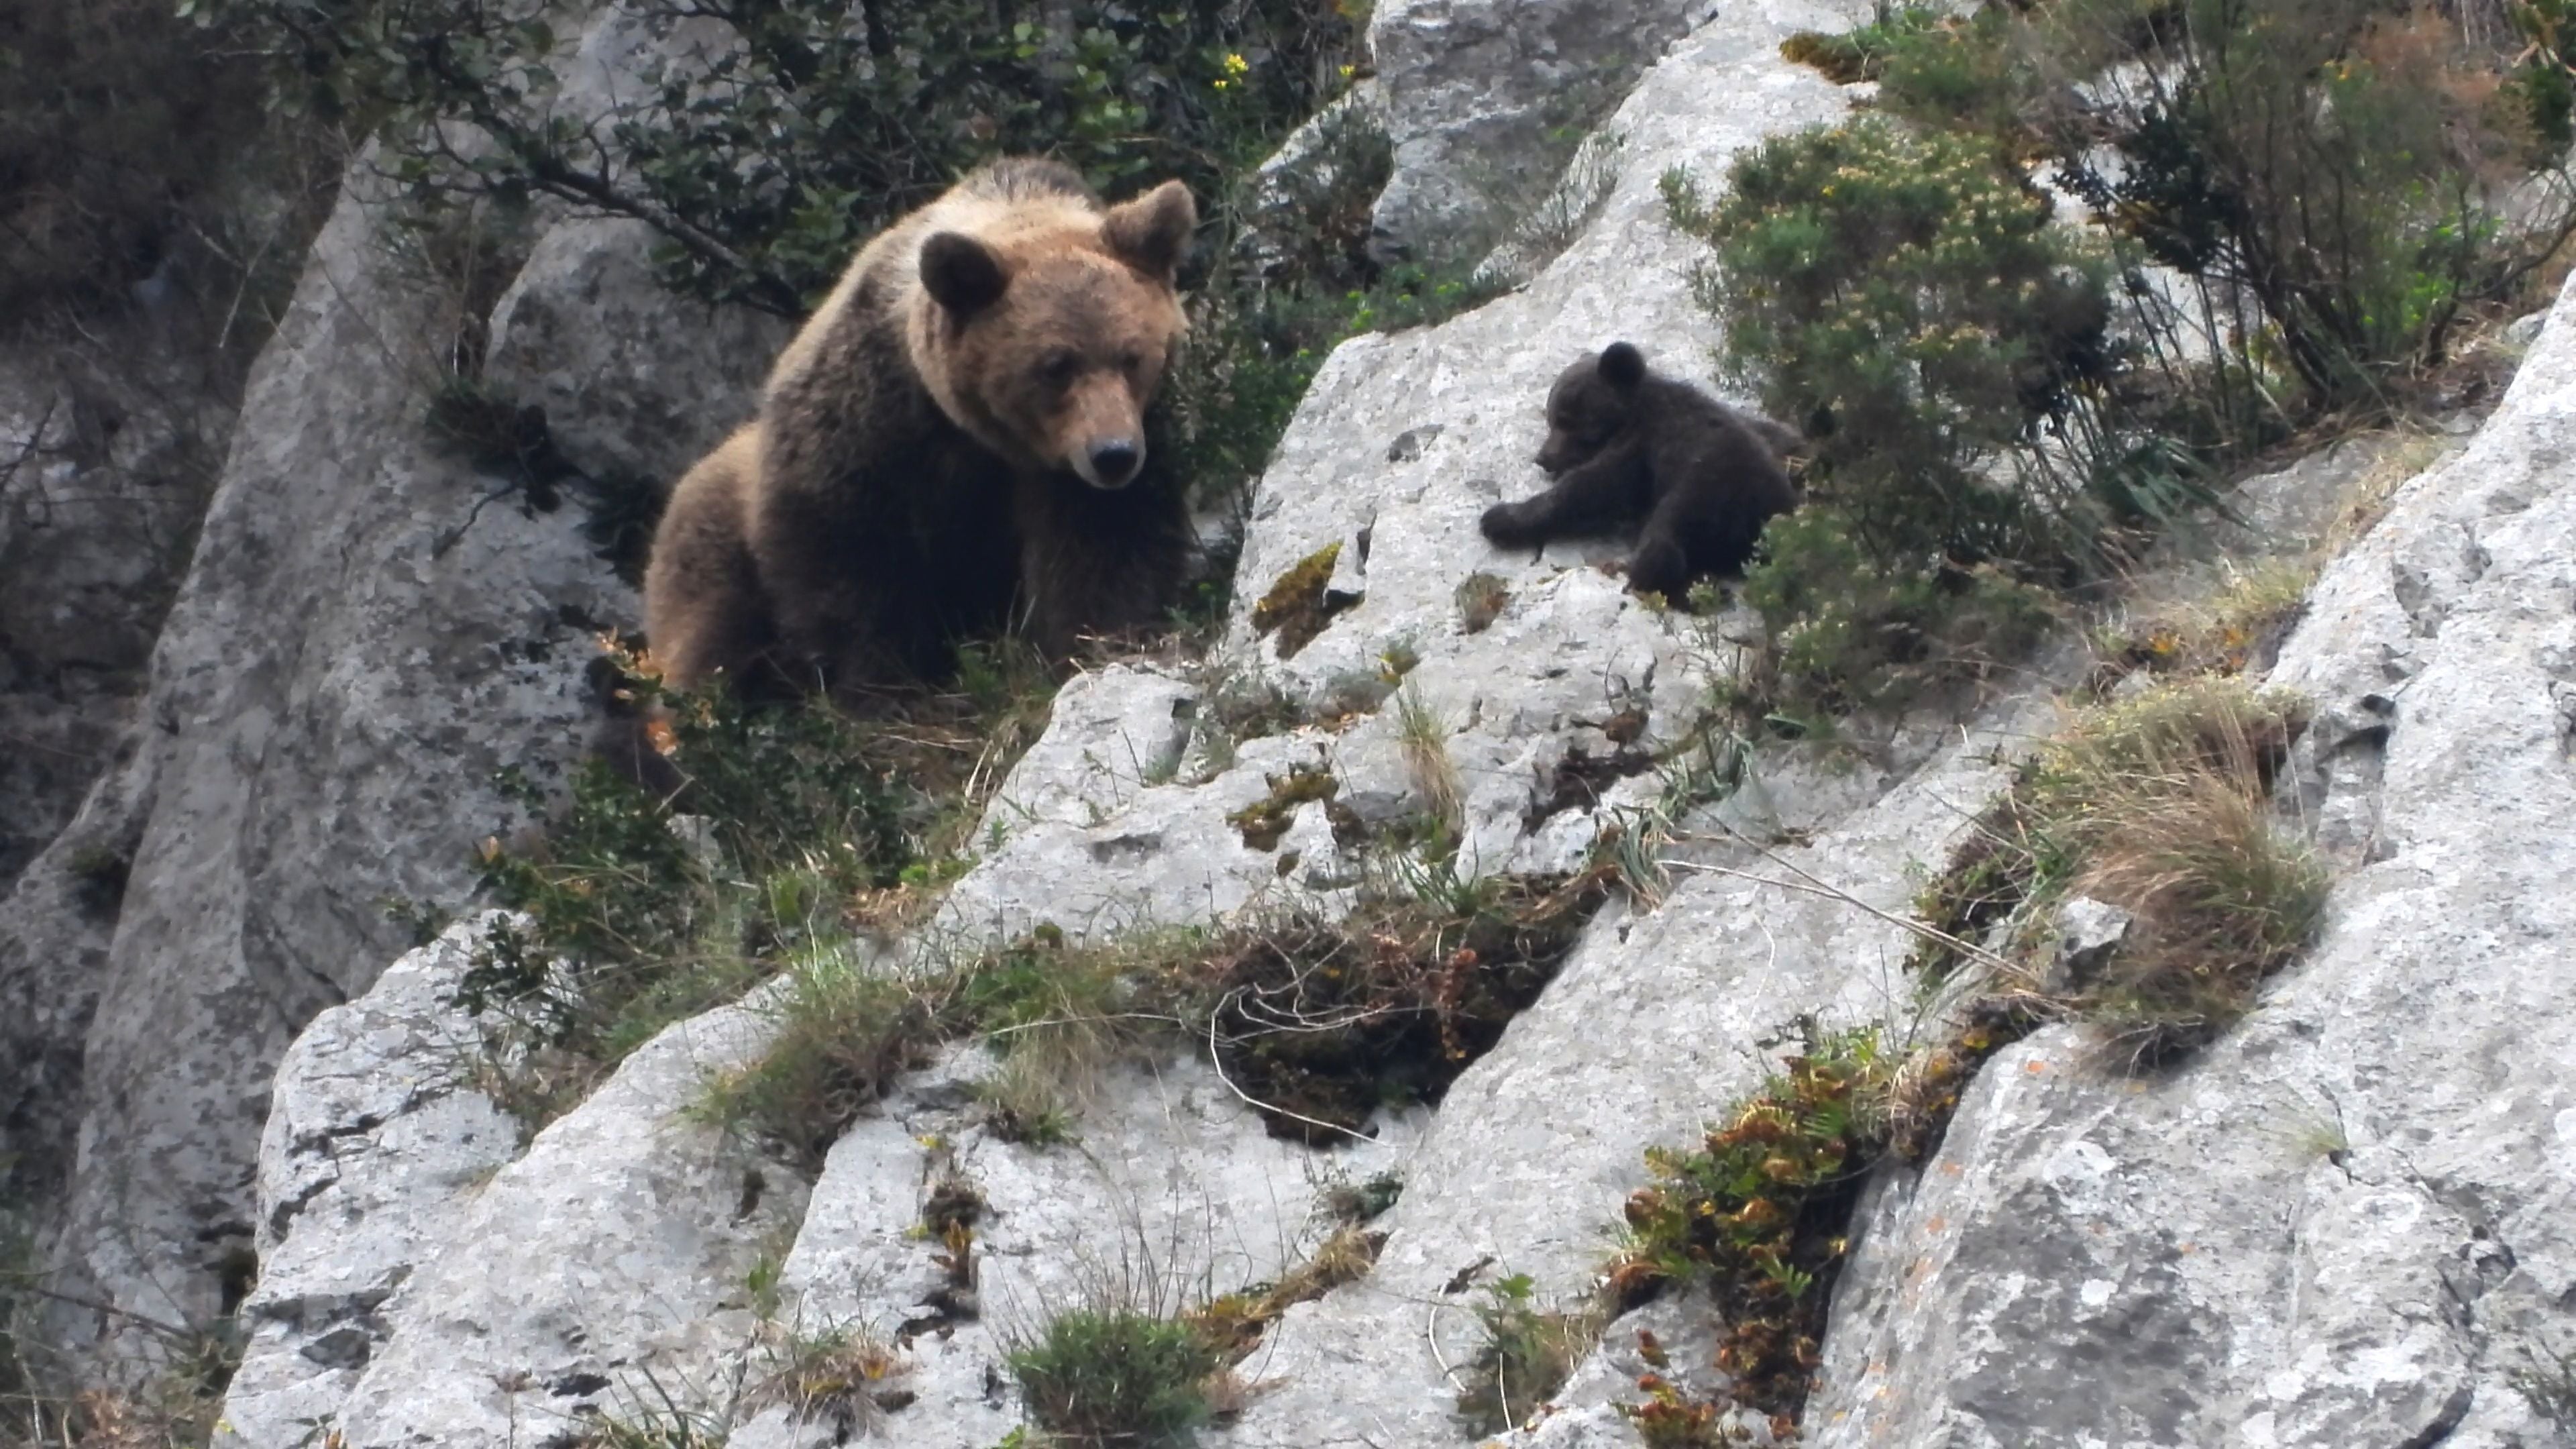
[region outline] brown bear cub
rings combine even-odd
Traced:
[[[1626,571],[1631,590],[1677,599],[1697,575],[1739,573],[1769,519],[1794,507],[1799,499],[1781,460],[1803,443],[1796,433],[1766,418],[1738,412],[1688,382],[1652,374],[1636,346],[1621,341],[1575,362],[1558,377],[1547,400],[1549,434],[1535,461],[1555,480],[1546,493],[1487,509],[1479,523],[1484,536],[1500,547],[1540,546],[1557,537],[1599,534],[1640,515],[1644,521]]]
[[[756,418],[683,476],[657,529],[646,578],[646,635],[667,684],[684,690],[720,673],[739,685],[828,689],[844,698],[948,670],[957,637],[1017,622],[1050,657],[1068,657],[1081,637],[1154,624],[1188,564],[1193,536],[1177,481],[1147,467],[1145,415],[1185,326],[1174,279],[1197,218],[1189,191],[1172,181],[1120,206],[1103,207],[1073,170],[1047,160],[1005,159],[989,164],[870,241],[773,368]]]

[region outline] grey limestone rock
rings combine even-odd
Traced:
[[[1394,160],[1392,177],[1375,206],[1373,249],[1392,257],[1470,259],[1503,239],[1509,219],[1537,202],[1554,186],[1580,135],[1616,106],[1632,85],[1693,23],[1714,8],[1688,0],[1380,0],[1371,13],[1368,40]]]
[[[2407,483],[2380,524],[2327,569],[2271,677],[2316,699],[2322,726],[2302,762],[2308,818],[2357,838],[2322,842],[2342,867],[2322,937],[2239,1029],[2169,1075],[2124,1081],[2073,1028],[2052,1028],[1990,1062],[1927,1170],[1882,1184],[1834,1312],[1823,1392],[1809,1417],[1820,1445],[2031,1443],[2534,1446],[2568,1442],[2564,1403],[2547,1397],[2576,1338],[2576,1192],[2564,1024],[2576,1020],[2576,980],[2564,968],[2576,907],[2564,881],[2576,810],[2564,686],[2576,655],[2576,491],[2564,462],[2576,424],[2576,342],[2547,328],[2497,411],[2463,453]]]
[[[629,219],[574,219],[547,229],[493,312],[483,381],[514,405],[544,407],[551,438],[568,463],[599,480],[665,491],[686,469],[756,411],[759,389],[771,361],[793,333],[787,320],[742,307],[689,304],[664,288],[650,264],[651,228]]]

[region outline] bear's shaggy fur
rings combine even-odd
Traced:
[[[1502,547],[1540,546],[1557,537],[1599,534],[1640,515],[1644,521],[1626,571],[1631,589],[1676,599],[1694,576],[1740,572],[1769,518],[1797,506],[1797,493],[1781,462],[1804,443],[1796,433],[1766,418],[1738,412],[1692,384],[1651,373],[1637,347],[1622,341],[1567,366],[1547,398],[1548,436],[1535,461],[1555,480],[1547,491],[1529,499],[1492,506],[1479,521],[1485,537]]]
[[[1190,194],[1178,181],[1105,209],[1069,167],[1012,158],[991,163],[869,242],[772,370],[758,416],[682,477],[658,527],[646,579],[646,637],[666,683],[683,690],[721,672],[741,685],[823,686],[844,697],[948,669],[955,638],[1016,621],[1050,657],[1069,656],[1081,637],[1152,624],[1187,565],[1192,538],[1181,490],[1165,470],[1148,470],[1144,415],[1185,327],[1174,278],[1197,218]]]

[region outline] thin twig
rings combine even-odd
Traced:
[[[1323,1121],[1256,1099],[1232,1082],[1225,1072],[1218,1050],[1217,1013],[1211,1012],[1209,1020],[1209,1059],[1220,1081],[1244,1103],[1259,1112],[1275,1113],[1309,1125],[1341,1133],[1363,1143],[1372,1140],[1366,1134],[1332,1123]]]
[[[1802,878],[1798,881],[1784,881],[1733,868],[1672,859],[1658,861],[1668,868],[1728,876],[1778,888],[1821,896],[1851,905],[1888,924],[1946,946],[2005,975],[2007,979],[2022,979],[2026,974],[2018,965],[1991,951],[1914,919],[1888,912],[1839,887],[1827,884],[1806,870],[1721,822],[1722,829],[1772,862]]]

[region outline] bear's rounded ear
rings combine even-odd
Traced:
[[[921,282],[934,300],[947,311],[961,318],[971,316],[999,300],[1009,282],[998,257],[982,242],[957,232],[938,232],[924,241],[920,254]]]
[[[1613,385],[1622,389],[1634,387],[1643,380],[1646,369],[1645,362],[1639,349],[1629,342],[1616,342],[1602,352],[1598,366],[1601,376]]]
[[[1103,221],[1103,240],[1112,254],[1147,274],[1169,282],[1175,277],[1197,222],[1195,203],[1185,184],[1173,179],[1142,195],[1108,210]]]

